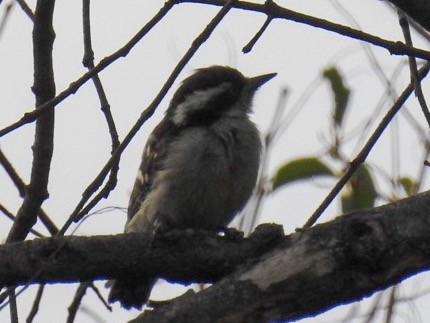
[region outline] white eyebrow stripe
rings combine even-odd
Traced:
[[[192,93],[188,95],[182,103],[177,106],[175,110],[173,115],[172,120],[176,125],[180,126],[184,125],[185,122],[189,113],[203,108],[206,103],[215,96],[221,93],[226,91],[231,86],[231,82],[225,82],[215,87],[204,90],[199,90]]]

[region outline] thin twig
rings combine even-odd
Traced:
[[[83,304],[82,305],[80,308],[80,312],[83,314],[86,314],[90,319],[92,321],[96,323],[106,323],[106,320],[105,320],[94,310],[90,307]]]
[[[430,52],[425,50],[411,47],[403,43],[386,40],[376,36],[339,24],[322,19],[307,15],[284,8],[271,1],[267,1],[263,4],[240,1],[234,5],[235,8],[244,10],[257,12],[265,14],[269,16],[273,16],[273,19],[279,18],[293,21],[299,23],[305,24],[310,26],[323,29],[327,31],[336,33],[354,39],[370,43],[376,46],[384,48],[394,55],[411,55],[415,57],[430,60]],[[178,3],[197,3],[209,5],[220,6],[224,5],[227,1],[223,0],[177,0]]]
[[[21,197],[24,198],[26,191],[26,186],[24,182],[15,169],[12,164],[7,157],[0,148],[0,165],[2,165],[8,175],[18,190]],[[47,214],[41,207],[37,215],[51,235],[57,234],[58,229],[54,223]]]
[[[251,197],[249,205],[243,215],[238,228],[247,235],[252,231],[258,221],[259,211],[264,197],[266,193],[267,183],[267,170],[270,154],[272,148],[273,140],[280,128],[280,124],[283,118],[284,112],[286,108],[286,102],[288,94],[288,88],[283,88],[280,92],[274,115],[272,118],[271,123],[265,136],[264,137],[264,149],[262,153],[258,180],[252,197]]]
[[[429,42],[430,42],[430,33],[418,23],[411,19],[409,22],[409,23],[415,30],[419,35]],[[382,2],[389,8],[390,8],[393,13],[396,14],[398,13],[398,9],[394,4],[387,1]]]
[[[80,284],[75,294],[75,296],[71,304],[68,309],[69,314],[67,318],[67,323],[73,323],[76,317],[77,312],[87,289],[91,283],[92,282],[85,282]]]
[[[44,290],[45,284],[40,284],[34,301],[28,317],[27,318],[26,322],[29,323],[33,322],[34,319],[38,312],[40,305],[40,304]]]
[[[267,16],[267,18],[265,22],[259,30],[255,35],[249,42],[248,44],[243,47],[242,52],[245,53],[249,53],[255,45],[269,25],[272,20],[273,17],[271,16]]]
[[[349,166],[344,174],[336,184],[335,186],[321,204],[312,215],[305,224],[302,229],[308,228],[314,224],[327,207],[333,200],[359,167],[366,159],[368,155],[386,128],[394,117],[404,104],[411,94],[414,89],[414,84],[411,82],[405,89],[384,117],[365,145],[355,158],[351,161]],[[421,80],[426,76],[430,68],[430,63],[426,63],[420,70],[417,77]]]
[[[112,311],[112,308],[104,298],[97,287],[96,287],[93,282],[89,287],[94,291],[96,295],[102,303],[106,308],[108,311]]]
[[[415,57],[409,55],[409,63],[410,69],[411,79],[415,86],[415,94],[417,98],[429,127],[430,127],[430,113],[422,90],[421,83],[418,77],[417,67],[417,63]],[[407,45],[412,46],[412,39],[407,19],[404,13],[399,10],[398,12],[399,18],[399,23],[402,29],[403,34]]]
[[[360,42],[360,46],[364,49],[365,54],[373,70],[378,77],[378,78],[387,89],[387,91],[392,99],[393,103],[397,97],[395,89],[393,86],[393,79],[388,77],[385,73],[374,52],[369,44],[364,42]],[[332,0],[331,3],[355,29],[362,31],[361,27],[350,12],[337,0]]]
[[[379,309],[379,305],[382,299],[383,293],[378,293],[376,297],[375,297],[372,305],[369,311],[365,316],[365,321],[364,319],[363,323],[371,323],[375,321],[375,317]]]
[[[95,74],[92,79],[98,95],[102,111],[106,119],[112,143],[112,148],[111,153],[113,153],[119,144],[117,129],[112,115],[106,93],[103,87],[102,83],[98,74]],[[82,12],[83,16],[83,29],[84,49],[83,64],[90,71],[95,68],[94,61],[94,53],[92,48],[91,33],[90,4],[90,0],[83,0]],[[119,168],[119,157],[113,163],[109,178],[107,182],[94,199],[94,203],[89,207],[88,206],[84,209],[87,213],[104,197],[106,198],[115,187],[117,182],[117,176]],[[82,282],[76,292],[74,301],[69,309],[69,317],[71,321],[73,321],[80,302],[78,304],[74,304],[75,302],[80,296],[83,298],[86,289],[91,286],[106,307],[111,310],[111,308],[101,296],[92,282]],[[84,288],[84,293],[81,295],[80,294]],[[73,305],[77,306],[76,307],[75,311]]]
[[[290,125],[304,109],[303,108],[306,104],[312,97],[312,95],[316,92],[317,88],[321,85],[321,78],[322,77],[318,76],[308,84],[294,104],[290,108],[288,113],[284,116],[280,122],[277,130],[272,135],[272,139],[273,143],[280,139],[286,130]]]
[[[397,302],[396,296],[397,288],[398,285],[396,285],[392,287],[390,292],[389,295],[389,300],[387,306],[386,316],[384,321],[385,323],[389,323],[393,322],[393,320],[394,308]]]
[[[0,39],[2,35],[8,20],[12,11],[11,11],[14,5],[14,2],[11,2],[5,6],[3,13],[3,15],[0,21]]]
[[[416,176],[417,180],[413,189],[412,194],[416,194],[421,191],[422,186],[424,182],[424,177],[427,171],[428,171],[428,167],[424,163],[420,163],[420,167],[418,171],[418,175]],[[426,160],[428,157],[430,153],[430,144],[428,140],[425,140],[424,145],[425,145],[425,149],[423,155],[424,155],[422,159],[419,160]]]
[[[85,214],[80,213],[80,211],[90,196],[89,193],[94,191],[93,187],[99,187],[108,173],[113,163],[122,153],[142,126],[152,115],[182,70],[194,55],[200,47],[209,37],[237,0],[229,0],[226,4],[217,14],[201,33],[201,34],[197,36],[188,50],[178,63],[168,78],[160,91],[148,107],[144,110],[139,118],[119,146],[92,183],[88,187],[83,194],[83,197],[73,212],[59,232],[63,234],[73,222],[79,221]]]
[[[43,266],[39,266],[39,268],[27,281],[16,294],[17,297],[24,292],[30,285],[33,282],[47,269]],[[63,248],[66,243],[66,239],[58,245],[54,251],[52,251],[48,258],[47,263],[55,258]],[[2,304],[8,296],[8,290],[0,294],[0,311],[7,306],[9,302]],[[106,207],[92,214],[100,214],[106,212],[114,208],[112,207]],[[74,235],[75,232],[79,227],[90,215],[87,215],[72,232],[70,236]],[[115,209],[119,209],[121,211],[126,212],[126,209],[122,210],[116,206]],[[60,233],[56,234],[60,236]]]
[[[0,164],[4,169],[14,184],[16,186],[21,197],[25,197],[25,192],[26,186],[25,184],[17,172],[12,164],[3,152],[1,148],[0,149]]]
[[[11,212],[4,206],[0,203],[0,211],[7,217],[13,221],[15,221],[15,215]],[[45,236],[34,229],[31,229],[30,232],[36,236],[39,237],[43,237]]]
[[[430,42],[430,36],[429,32],[416,22],[414,20],[410,20],[409,23],[418,34],[422,37],[428,42]]]
[[[19,5],[24,12],[30,19],[30,20],[34,22],[34,18],[35,20],[34,14],[31,9],[28,5],[24,0],[15,0]]]
[[[105,117],[111,138],[111,154],[113,154],[120,143],[115,123],[113,118],[108,100],[104,89],[98,74],[95,74],[92,78],[94,84],[98,95],[102,111]],[[91,35],[90,12],[90,0],[83,0],[83,20],[84,42],[84,50],[83,65],[90,70],[94,68],[94,53],[92,48]],[[119,157],[113,161],[113,162],[109,178],[105,185],[91,202],[93,203],[87,205],[81,212],[81,214],[88,214],[94,206],[96,206],[102,198],[107,198],[112,190],[116,187],[117,181],[117,176],[119,169],[119,163],[120,159]],[[89,193],[92,195],[95,191]]]
[[[332,32],[355,39],[367,42],[379,47],[386,49],[393,55],[411,55],[415,57],[430,60],[430,52],[428,51],[408,46],[400,42],[389,41],[373,35],[345,26],[307,15],[302,14],[279,6],[270,1],[263,4],[252,3],[241,1],[234,5],[235,8],[263,13],[267,15],[271,15],[275,18],[290,20]],[[26,124],[34,121],[47,110],[51,109],[57,105],[70,95],[74,93],[94,75],[98,73],[108,66],[118,58],[127,55],[128,52],[134,45],[135,38],[140,32],[131,41],[132,45],[120,50],[104,59],[93,69],[74,82],[70,84],[68,88],[51,100],[47,102],[38,109],[27,113],[18,121],[0,130],[0,137],[1,137]],[[189,2],[219,6],[224,6],[227,2],[224,0],[172,0],[167,2],[157,15],[163,16],[172,6],[176,4]]]
[[[96,67],[92,69],[70,84],[69,87],[50,100],[38,107],[37,109],[27,113],[18,121],[0,130],[0,137],[1,137],[13,131],[26,124],[34,121],[47,111],[50,110],[74,93],[83,85],[95,75],[103,70],[121,57],[125,57],[134,46],[159,22],[176,3],[176,1],[172,0],[165,3],[165,4],[156,15],[121,48],[112,54],[106,57],[99,62]]]
[[[105,117],[111,137],[112,145],[112,152],[116,149],[119,144],[118,134],[114,120],[110,109],[110,105],[107,99],[106,94],[98,74],[95,74],[92,78],[100,101],[101,109]],[[90,13],[90,0],[83,0],[83,19],[84,41],[84,53],[83,64],[90,71],[95,68],[94,63],[94,55],[92,47],[91,36]]]
[[[10,311],[11,323],[19,323],[18,316],[17,304],[16,300],[15,289],[12,287],[11,287],[7,289],[7,290],[9,298]]]
[[[209,37],[231,8],[232,6],[237,0],[230,0],[218,13],[211,21],[202,32],[193,42],[189,49],[178,63],[156,97],[146,110],[142,112],[141,116],[124,139],[113,155],[109,160],[92,184],[93,186],[102,176],[106,176],[113,161],[116,157],[120,155],[143,124],[153,113],[184,67],[194,55],[200,47]],[[74,216],[70,216],[68,220],[60,230],[58,235],[63,235],[74,219]],[[32,278],[19,292],[19,293],[23,292],[36,277],[43,271],[43,267],[36,272]],[[55,256],[65,244],[61,244],[53,253],[51,257]],[[8,304],[3,304],[0,309],[7,305]],[[81,209],[77,207],[76,210]]]

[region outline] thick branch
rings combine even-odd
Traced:
[[[138,277],[145,273],[170,279],[186,282],[212,282],[219,279],[232,271],[245,261],[257,257],[270,249],[284,237],[281,227],[277,225],[260,226],[250,238],[244,239],[240,236],[228,237],[223,237],[205,232],[185,233],[173,232],[166,236],[155,240],[150,248],[146,245],[145,236],[139,233],[90,237],[60,236],[4,245],[0,247],[0,285],[15,285],[28,283],[63,282],[72,282],[89,280],[131,277]]]
[[[149,249],[145,244],[144,237],[139,233],[125,235],[90,237],[57,237],[7,244],[0,247],[0,284],[22,284],[31,279],[32,283],[47,282],[68,282],[83,280],[128,277],[138,277],[150,274],[176,281],[189,282],[211,282],[227,276],[211,287],[195,295],[188,294],[138,318],[138,322],[167,322],[166,316],[177,322],[260,322],[296,319],[326,310],[338,304],[355,301],[398,282],[430,267],[430,191],[392,204],[339,217],[333,221],[284,237],[276,225],[272,231],[270,225],[261,226],[249,239],[221,237],[198,232],[193,234],[176,232],[156,239]]]
[[[7,238],[8,242],[24,240],[30,230],[37,220],[37,215],[43,202],[48,196],[48,191],[47,189],[51,162],[53,150],[54,132],[54,111],[53,109],[39,118],[36,123],[35,136],[33,147],[33,159],[30,182],[26,190],[24,200],[18,212],[13,226]],[[52,23],[55,0],[49,0],[44,1],[39,0],[36,5],[36,9],[33,32],[34,79],[34,84],[32,89],[36,98],[36,109],[55,96],[55,88],[52,58],[52,52],[55,35]]]
[[[253,322],[286,321],[295,320],[321,312],[339,304],[355,301],[394,284],[421,271],[428,269],[430,265],[430,193],[423,194],[381,207],[343,216],[335,220],[292,235],[275,249],[265,255],[257,262],[249,266],[244,266],[234,274],[205,290],[196,294],[188,293],[167,305],[143,314],[132,322],[135,323],[156,322]]]

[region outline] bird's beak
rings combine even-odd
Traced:
[[[271,73],[269,74],[268,74],[257,76],[256,77],[248,78],[247,82],[247,86],[251,89],[254,90],[256,90],[271,79],[277,75],[277,73]]]

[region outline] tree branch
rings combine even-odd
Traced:
[[[51,161],[53,152],[54,130],[54,124],[55,116],[53,108],[52,110],[40,117],[36,122],[35,137],[33,147],[33,159],[30,182],[26,189],[24,200],[18,212],[14,223],[7,237],[8,242],[24,240],[30,230],[37,220],[37,215],[43,202],[48,196],[48,190],[47,190]],[[52,52],[55,35],[52,24],[55,1],[53,0],[43,1],[39,0],[36,5],[36,9],[33,32],[34,79],[34,84],[32,88],[36,98],[36,111],[43,104],[51,99],[55,96],[55,86],[52,59]]]
[[[155,240],[152,246],[148,248],[144,234],[137,233],[108,236],[79,237],[71,236],[59,236],[15,243],[0,246],[0,285],[18,285],[25,284],[29,281],[34,284],[39,283],[71,282],[101,279],[117,279],[125,276],[138,279],[144,273],[148,273],[168,279],[189,282],[212,282],[231,272],[239,265],[248,259],[255,258],[268,250],[283,237],[282,228],[277,225],[262,225],[248,239],[223,237],[205,232],[185,233],[173,232],[165,237],[161,237]]]
[[[194,40],[189,48],[179,61],[157,95],[149,105],[142,113],[120,144],[112,154],[110,158],[96,177],[83,192],[82,197],[67,221],[60,230],[60,234],[64,234],[70,225],[74,222],[79,222],[85,214],[81,211],[86,202],[88,201],[95,189],[100,186],[111,169],[113,164],[120,156],[143,125],[153,114],[160,103],[167,93],[182,70],[195,54],[201,46],[208,39],[230,10],[237,0],[228,0],[225,4],[203,30]],[[165,3],[165,6],[170,3],[174,4],[174,0]],[[92,204],[91,200],[88,204]]]
[[[409,46],[401,42],[397,42],[386,40],[374,35],[323,19],[308,15],[285,8],[278,5],[272,1],[267,1],[263,4],[244,1],[239,1],[233,6],[235,8],[252,12],[257,12],[265,14],[274,19],[282,19],[294,21],[294,22],[304,24],[358,40],[363,41],[388,50],[391,55],[407,55],[426,60],[430,60],[430,52]],[[227,0],[175,0],[179,3],[199,3],[205,5],[223,6]],[[0,135],[2,135],[1,130]]]
[[[313,227],[303,232],[293,234],[286,239],[275,249],[262,256],[257,262],[249,266],[244,266],[232,275],[196,294],[188,293],[174,300],[170,304],[142,314],[132,323],[159,322],[254,322],[293,321],[325,311],[337,305],[356,301],[397,283],[430,267],[430,193],[428,192],[401,201],[373,209],[342,216],[331,222]]]
[[[177,322],[260,322],[297,319],[326,310],[336,305],[355,301],[397,283],[430,267],[430,191],[391,204],[342,216],[330,222],[284,237],[278,226],[262,225],[247,239],[218,236],[202,232],[174,232],[156,239],[150,247],[146,245],[144,237],[139,233],[111,236],[83,237],[55,237],[7,244],[0,247],[0,285],[10,285],[48,282],[52,283],[128,277],[137,279],[146,275],[156,275],[171,281],[190,282],[213,282],[225,278],[207,289],[194,295],[187,294],[138,318],[136,322],[166,322],[166,313]]]

